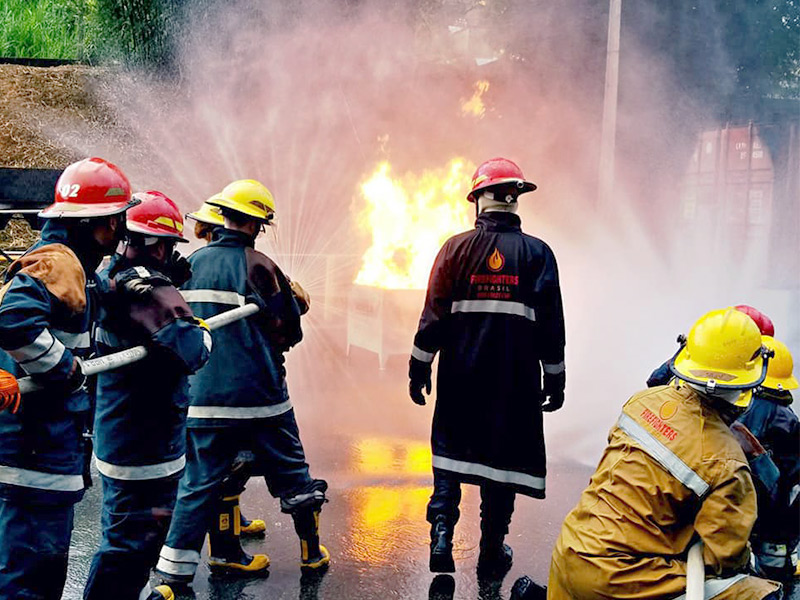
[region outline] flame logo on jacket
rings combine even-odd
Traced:
[[[504,266],[505,262],[505,258],[499,251],[496,247],[494,251],[488,258],[487,261],[487,265],[490,271],[494,272],[498,272],[502,270]]]

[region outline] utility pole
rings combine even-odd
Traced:
[[[622,0],[610,0],[604,101],[598,181],[598,206],[601,210],[609,207],[614,190],[615,160],[615,146],[617,111],[621,18]]]

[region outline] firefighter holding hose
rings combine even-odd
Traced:
[[[98,350],[102,356],[143,344],[149,351],[144,360],[98,375],[95,427],[96,464],[103,483],[102,540],[91,566],[83,597],[87,600],[115,598],[125,600],[173,598],[166,586],[150,591],[148,580],[163,543],[186,460],[186,417],[188,402],[188,375],[202,367],[210,356],[211,336],[204,322],[196,318],[176,288],[186,282],[190,274],[187,261],[174,251],[177,242],[185,242],[182,213],[171,199],[158,191],[133,194],[141,202],[127,213],[127,242],[100,275],[107,289],[103,299],[103,315],[96,332]]]
[[[87,482],[88,458],[86,434],[91,425],[93,403],[86,387],[80,361],[92,351],[91,331],[98,315],[97,279],[94,273],[104,256],[113,253],[124,232],[125,212],[138,202],[131,198],[130,183],[120,168],[100,158],[88,158],[67,166],[56,184],[55,202],[39,213],[44,220],[40,241],[9,267],[0,295],[0,366],[10,373],[0,373],[0,453],[0,599],[60,600],[65,582],[75,504],[82,498]],[[14,377],[28,374],[44,388],[21,399],[14,392]]]
[[[237,496],[223,498],[223,510],[217,510],[219,493],[239,451],[248,450],[254,455],[254,472],[264,475],[270,494],[279,498],[282,511],[291,514],[301,543],[301,569],[315,571],[329,564],[329,553],[319,541],[319,514],[325,501],[326,481],[311,478],[285,380],[284,353],[301,340],[300,316],[308,309],[308,297],[298,285],[290,282],[273,261],[253,248],[258,235],[274,216],[275,206],[271,192],[256,180],[242,180],[231,183],[209,203],[220,208],[225,224],[213,241],[190,256],[193,275],[183,293],[196,315],[207,318],[231,307],[253,302],[262,308],[258,314],[215,332],[215,350],[207,365],[191,379],[186,473],[180,483],[177,502],[167,540],[160,553],[157,570],[168,583],[189,585],[196,571],[206,530],[210,529],[209,562],[212,571],[244,575],[263,573],[270,564],[267,555],[246,555],[239,544],[240,527]]]
[[[474,175],[468,200],[477,206],[476,229],[449,239],[436,257],[410,361],[410,396],[415,403],[425,405],[424,391],[430,394],[432,362],[439,353],[437,396],[432,432],[434,489],[426,513],[431,526],[430,571],[453,572],[452,539],[459,512],[462,482],[481,486],[481,533],[478,576],[503,577],[512,563],[512,551],[504,542],[512,515],[516,492],[540,499],[545,495],[545,452],[542,413],[558,410],[564,402],[565,379],[563,310],[555,255],[543,241],[523,233],[517,212],[519,195],[536,189],[514,162],[498,157],[480,165]]]
[[[756,495],[745,455],[729,427],[749,404],[753,389],[765,380],[769,351],[763,346],[760,329],[749,316],[733,308],[709,312],[694,324],[684,343],[669,365],[674,378],[669,385],[654,387],[634,395],[623,408],[598,467],[577,506],[566,517],[553,554],[547,593],[548,600],[574,600],[678,598],[686,589],[686,555],[696,536],[703,542],[706,571],[705,597],[717,600],[769,600],[780,598],[779,584],[745,574],[749,557],[748,540],[756,518]]]

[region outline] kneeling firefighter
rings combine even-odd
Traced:
[[[755,571],[760,575],[778,580],[789,581],[794,577],[798,565],[797,548],[800,541],[800,462],[800,421],[790,406],[793,400],[791,391],[798,388],[798,382],[793,373],[793,358],[785,344],[769,336],[763,336],[763,344],[774,352],[774,357],[770,360],[767,375],[763,383],[756,389],[751,404],[738,421],[752,433],[756,440],[754,456],[750,461],[758,494],[758,516],[751,537]],[[771,466],[772,478],[767,468],[753,468],[757,461],[762,461]]]
[[[780,584],[744,574],[749,560],[748,539],[756,518],[756,495],[744,453],[729,427],[747,406],[753,389],[765,379],[769,352],[762,345],[761,334],[755,322],[743,312],[730,308],[707,313],[694,324],[684,344],[669,364],[674,382],[637,393],[625,404],[596,471],[576,507],[566,517],[552,557],[547,596],[551,600],[648,599],[677,598],[685,592],[687,551],[698,535],[704,546],[704,560],[709,577],[705,583],[705,598],[720,600],[759,600],[780,598]]]
[[[210,204],[208,200],[196,211],[186,214],[186,218],[195,221],[194,232],[195,237],[208,243],[212,241],[218,233],[224,230],[224,220],[219,207]],[[241,452],[235,459],[230,472],[224,481],[222,494],[223,498],[238,496],[243,492],[252,472],[252,452]],[[266,531],[266,522],[261,519],[249,519],[245,516],[240,507],[240,536],[263,536]]]
[[[118,167],[100,158],[88,158],[67,166],[56,184],[55,201],[38,215],[44,220],[40,241],[9,266],[0,295],[0,367],[9,372],[0,377],[0,386],[7,391],[17,383],[13,376],[30,375],[43,389],[24,395],[10,393],[13,403],[0,402],[0,424],[0,599],[60,600],[65,582],[75,505],[82,497],[88,483],[89,447],[88,442],[92,416],[92,397],[86,389],[81,360],[92,352],[91,332],[98,316],[99,302],[95,272],[104,256],[113,253],[124,232],[124,212],[137,202],[131,199],[130,182]]]
[[[215,351],[206,367],[191,378],[191,404],[188,415],[188,456],[186,473],[180,484],[178,499],[166,543],[161,551],[157,569],[166,582],[190,584],[198,565],[205,531],[209,529],[209,565],[214,572],[248,575],[265,571],[270,563],[266,555],[248,556],[239,545],[240,526],[237,495],[225,498],[226,510],[216,511],[217,499],[235,458],[243,449],[253,454],[253,473],[264,475],[270,494],[280,499],[281,509],[292,516],[301,544],[301,568],[313,571],[329,564],[329,553],[319,542],[319,514],[325,500],[326,482],[310,476],[285,380],[284,353],[301,340],[300,316],[308,309],[308,297],[299,285],[290,282],[274,262],[254,248],[256,237],[274,216],[275,205],[270,191],[255,180],[233,182],[208,203],[220,207],[225,225],[213,241],[190,256],[193,276],[182,293],[197,315],[208,318],[234,306],[255,302],[260,308],[259,313],[215,332]]]
[[[158,191],[133,194],[141,203],[128,212],[128,241],[100,275],[106,286],[103,315],[96,334],[99,351],[103,356],[142,344],[149,350],[146,359],[99,375],[97,383],[97,405],[95,422],[96,462],[103,482],[102,540],[91,567],[84,593],[85,600],[136,600],[146,596],[150,571],[155,565],[164,540],[186,458],[186,416],[188,405],[188,375],[202,367],[210,356],[211,336],[203,321],[195,317],[175,286],[184,283],[190,275],[187,261],[174,250],[176,242],[184,242],[183,217],[173,201]],[[166,585],[153,590],[149,598],[173,597]]]

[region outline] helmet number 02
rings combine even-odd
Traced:
[[[73,198],[77,197],[81,186],[78,184],[65,184],[60,187],[59,192],[63,198]]]

